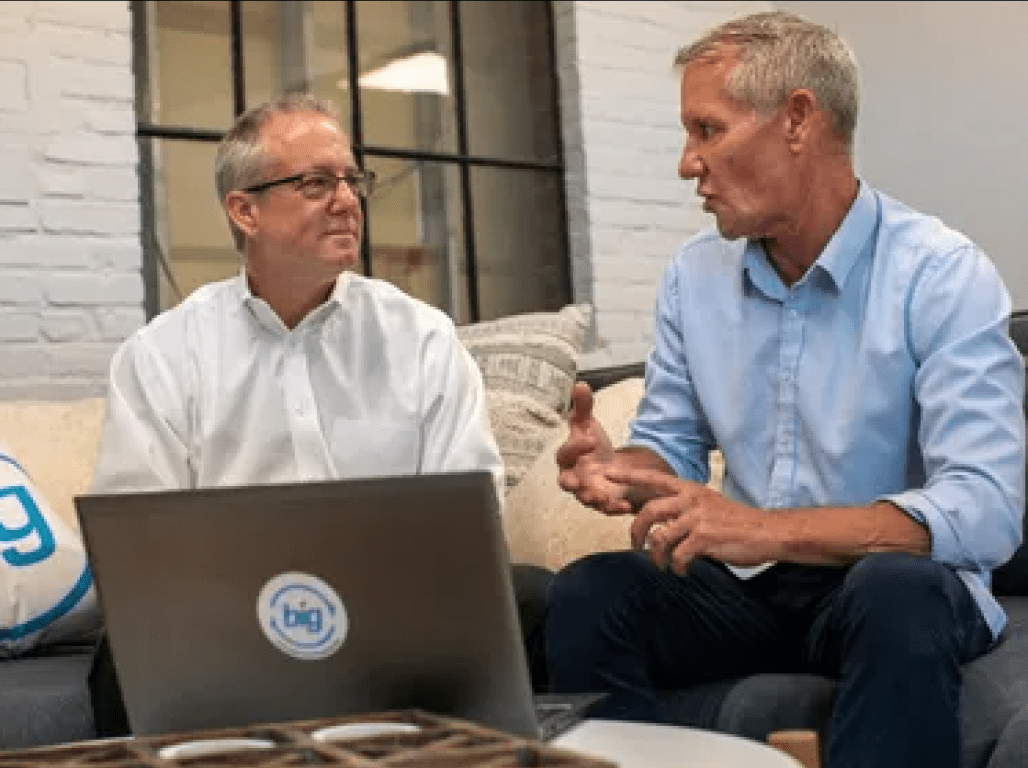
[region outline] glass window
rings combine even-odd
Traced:
[[[340,2],[136,0],[133,4],[138,130],[141,152],[148,310],[151,315],[173,305],[199,285],[237,273],[239,265],[220,203],[213,192],[213,156],[224,129],[248,106],[289,90],[309,90],[336,103],[351,135],[357,162],[379,174],[375,193],[366,205],[367,224],[360,271],[388,281],[449,313],[458,324],[525,311],[558,308],[571,299],[562,173],[549,2],[352,1]]]

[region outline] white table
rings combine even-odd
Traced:
[[[587,719],[550,741],[552,745],[608,760],[623,768],[801,768],[799,762],[781,751],[756,741],[717,732],[685,727],[610,720]]]

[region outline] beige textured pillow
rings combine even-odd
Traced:
[[[562,425],[562,418],[577,372],[577,360],[584,347],[592,312],[590,305],[570,305],[558,311],[528,313],[457,327],[457,334],[480,368],[484,382],[491,426],[505,464],[507,490],[514,487]]]
[[[0,403],[0,442],[5,443],[37,488],[60,518],[77,530],[78,524],[73,502],[74,496],[87,490],[96,458],[100,431],[106,399],[98,397],[66,401],[45,401],[17,400]]]
[[[553,570],[589,552],[623,549],[629,546],[630,516],[606,516],[581,504],[558,486],[555,452],[567,435],[567,426],[563,421],[519,484],[507,494],[505,505],[505,528],[513,562],[543,565]],[[643,391],[643,378],[632,378],[620,381],[596,392],[594,398],[594,414],[607,431],[616,446],[627,440],[629,425]]]
[[[504,523],[512,560],[518,563],[534,563],[554,570],[591,552],[625,549],[630,546],[629,531],[631,516],[607,516],[583,505],[558,486],[555,453],[568,434],[564,423],[555,434],[517,486],[506,495]],[[616,446],[627,440],[630,423],[643,392],[643,378],[630,378],[596,391],[594,398],[594,414],[607,431]],[[723,469],[720,452],[713,452],[710,458],[712,487],[719,488]]]

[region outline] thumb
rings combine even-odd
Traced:
[[[593,405],[593,394],[588,384],[578,380],[574,385],[570,395],[571,405],[569,419],[569,425],[571,429],[577,428],[581,429],[586,427],[592,417]]]

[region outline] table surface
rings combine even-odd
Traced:
[[[801,768],[800,763],[784,752],[757,741],[697,728],[611,720],[587,719],[552,740],[550,744],[615,762],[622,768]]]

